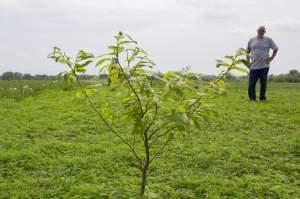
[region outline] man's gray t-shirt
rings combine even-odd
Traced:
[[[268,63],[266,63],[266,59],[269,57],[269,53],[270,49],[274,50],[278,49],[277,45],[275,43],[271,38],[265,36],[262,38],[254,37],[249,40],[248,44],[247,49],[251,51],[251,60],[250,69],[253,70],[261,69],[270,67]]]

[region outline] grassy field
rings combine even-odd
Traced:
[[[218,114],[212,117],[210,124],[203,124],[202,130],[195,130],[188,135],[177,137],[170,145],[168,153],[155,163],[153,172],[149,179],[148,198],[300,198],[300,84],[278,83],[271,83],[268,92],[269,101],[262,103],[248,102],[246,95],[246,82],[230,83],[226,97],[214,99],[215,109]],[[0,198],[134,198],[139,190],[139,180],[138,172],[133,168],[129,166],[132,158],[127,149],[100,124],[92,111],[87,109],[84,101],[76,99],[75,92],[65,91],[60,87],[49,89],[42,89],[35,95],[28,94],[25,98],[17,98],[1,95],[0,100]],[[0,87],[7,89],[8,85],[2,82]]]

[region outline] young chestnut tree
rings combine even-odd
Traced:
[[[146,52],[138,46],[136,41],[128,35],[121,32],[114,36],[116,43],[108,47],[109,53],[100,56],[96,56],[86,51],[80,50],[74,59],[68,56],[58,48],[56,46],[48,58],[54,59],[54,61],[68,66],[68,70],[63,75],[68,84],[77,83],[79,87],[78,96],[84,96],[87,101],[100,120],[112,134],[119,138],[128,148],[135,160],[134,165],[140,172],[141,178],[139,195],[144,196],[151,165],[165,150],[166,147],[176,134],[189,132],[191,128],[200,126],[199,121],[206,119],[209,112],[207,101],[204,100],[211,90],[219,92],[224,88],[223,78],[232,70],[239,70],[244,72],[243,68],[247,61],[248,55],[245,50],[239,49],[235,56],[226,56],[224,60],[217,60],[217,67],[222,67],[226,69],[213,81],[199,86],[193,75],[187,72],[181,73],[167,72],[161,77],[155,74],[152,69],[155,65]],[[88,66],[94,63],[99,70],[106,73],[111,96],[119,97],[118,104],[103,100],[99,103],[101,99],[101,90],[104,86],[95,82],[95,85],[84,86],[77,75],[85,73]],[[121,128],[124,126],[128,128]]]

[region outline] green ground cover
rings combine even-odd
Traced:
[[[170,145],[167,153],[154,163],[147,192],[149,198],[300,198],[300,84],[286,83],[270,83],[268,94],[268,101],[263,103],[248,101],[246,95],[246,82],[229,83],[227,96],[213,99],[217,114],[211,117],[209,124],[204,122],[202,128],[184,136],[178,136]],[[3,94],[0,98],[0,198],[135,198],[139,190],[139,173],[130,165],[133,158],[124,145],[107,131],[91,110],[86,108],[86,103],[76,98],[75,91],[64,91],[60,86],[49,89],[41,89],[37,94],[31,95],[30,93],[23,98],[13,98]],[[0,88],[8,88],[7,84],[2,81]],[[117,101],[117,98],[109,98],[106,100]]]

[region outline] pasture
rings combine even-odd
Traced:
[[[177,136],[169,145],[167,152],[153,164],[153,169],[150,176],[146,194],[148,198],[300,198],[300,83],[270,83],[268,90],[268,101],[263,103],[257,102],[249,102],[246,95],[246,89],[247,83],[243,81],[228,82],[226,97],[212,99],[216,114],[210,116],[209,122],[203,122],[200,130],[196,129],[188,134]],[[18,87],[7,81],[0,81],[0,198],[135,198],[138,194],[140,178],[136,169],[131,166],[132,156],[121,142],[107,131],[90,109],[86,109],[86,102],[76,98],[76,91],[66,91],[60,83],[34,82],[18,82]],[[117,101],[119,98],[107,98],[106,100]],[[102,92],[107,92],[107,88],[103,87]]]

